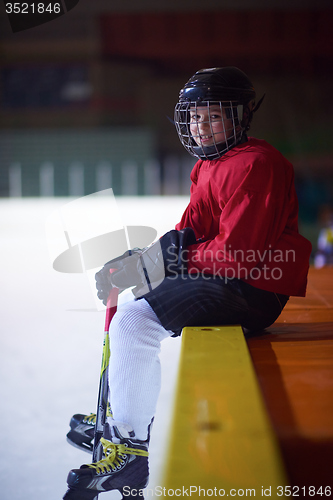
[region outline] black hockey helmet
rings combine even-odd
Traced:
[[[226,67],[222,68],[215,68],[203,69],[195,73],[180,91],[179,101],[176,105],[174,119],[179,138],[187,151],[195,157],[212,160],[219,158],[228,150],[233,147],[244,139],[244,134],[249,128],[254,110],[254,101],[256,94],[252,83],[245,73],[235,67]],[[199,130],[204,124],[211,129],[205,136],[205,141],[202,140],[203,135]],[[219,121],[224,133],[217,134],[212,123]],[[215,114],[218,109],[217,118],[212,118],[212,110]],[[210,141],[206,140],[209,135]]]

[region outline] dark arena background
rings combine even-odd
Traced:
[[[302,222],[312,239],[323,209],[331,203],[333,187],[332,158],[332,105],[333,14],[330,1],[251,1],[175,1],[122,1],[119,5],[112,1],[96,0],[92,2],[81,0],[78,5],[65,15],[45,24],[13,34],[2,5],[0,40],[0,110],[0,197],[75,196],[91,193],[110,183],[116,195],[188,195],[188,174],[194,162],[183,152],[171,121],[179,90],[191,74],[203,67],[235,65],[247,72],[254,82],[259,99],[266,92],[265,102],[253,123],[251,133],[270,142],[284,153],[294,164]]]

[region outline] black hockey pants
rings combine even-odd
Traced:
[[[166,277],[162,283],[154,290],[146,294],[143,298],[147,300],[165,329],[174,331],[175,335],[179,335],[185,326],[193,326],[239,324],[244,328],[245,332],[252,332],[261,330],[271,325],[277,319],[288,300],[288,296],[265,291],[254,287],[239,279],[223,279],[219,277],[195,276],[180,274],[176,277]]]

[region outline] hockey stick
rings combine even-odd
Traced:
[[[119,288],[113,287],[110,292],[107,302],[107,307],[105,321],[104,336],[101,369],[99,390],[96,417],[95,433],[93,449],[93,461],[94,463],[102,459],[103,453],[103,448],[100,443],[100,440],[103,435],[104,426],[106,421],[109,388],[108,385],[108,374],[110,353],[109,332],[110,323],[117,309],[117,303]],[[111,273],[114,270],[110,270]]]

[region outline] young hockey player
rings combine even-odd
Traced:
[[[180,140],[187,151],[198,159],[191,175],[192,184],[190,201],[178,225],[147,250],[125,255],[108,264],[96,275],[98,296],[105,302],[113,284],[123,289],[136,284],[133,299],[119,306],[110,326],[111,355],[109,376],[110,396],[113,419],[108,417],[103,440],[105,459],[70,471],[68,478],[69,489],[64,499],[91,499],[100,492],[125,488],[143,489],[148,483],[148,455],[149,427],[154,415],[160,388],[159,354],[161,341],[167,337],[180,334],[183,327],[193,325],[241,324],[245,332],[264,329],[277,320],[290,295],[305,296],[311,244],[298,233],[298,209],[292,165],[275,149],[264,141],[247,136],[254,112],[259,108],[255,104],[255,91],[249,78],[236,67],[205,69],[197,72],[182,89],[175,110],[175,124]],[[90,449],[94,430],[94,416],[75,415],[72,419],[69,439]],[[109,270],[116,267],[118,271],[110,276]]]

